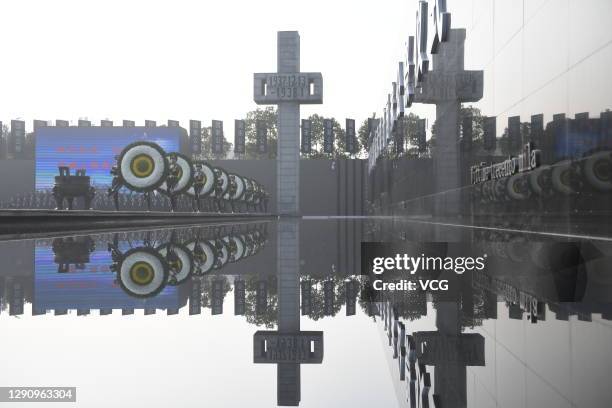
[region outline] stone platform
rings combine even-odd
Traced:
[[[153,227],[175,225],[204,224],[242,222],[270,219],[274,215],[263,213],[206,213],[143,211],[127,211],[65,210],[3,209],[0,213],[0,240],[20,239],[21,238],[49,236],[58,233],[129,229],[133,227]]]

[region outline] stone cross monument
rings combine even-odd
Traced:
[[[300,73],[300,39],[297,31],[280,31],[277,35],[277,73],[254,73],[254,101],[258,104],[278,104],[277,129],[278,133],[277,156],[277,211],[280,216],[299,216],[300,104],[322,104],[322,73]],[[299,225],[296,219],[285,219],[277,224],[278,237],[277,248],[278,297],[279,308],[277,332],[257,332],[254,337],[254,363],[277,363],[278,405],[298,405],[300,400],[300,363],[322,363],[322,332],[300,332],[299,296]],[[316,351],[311,353],[309,347],[312,342]]]
[[[466,29],[450,29],[448,41],[439,43],[437,54],[433,54],[433,71],[423,73],[422,78],[414,93],[414,103],[436,104],[436,143],[434,161],[436,190],[440,193],[435,204],[435,210],[437,215],[453,215],[459,213],[459,194],[457,190],[460,186],[459,145],[460,108],[462,102],[475,102],[481,99],[483,95],[483,71],[464,71],[464,46],[466,35]],[[415,83],[415,78],[410,78],[409,82]],[[412,76],[416,70],[412,69]]]
[[[322,73],[300,73],[300,39],[298,31],[280,31],[277,35],[277,73],[254,73],[254,101],[258,104],[278,104],[278,112],[277,128],[278,134],[277,157],[277,210],[279,215],[299,215],[299,194],[300,104],[322,104]]]

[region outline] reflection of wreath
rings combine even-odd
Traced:
[[[118,271],[117,275],[118,281],[123,290],[131,296],[143,298],[152,297],[161,292],[165,286],[167,282],[169,274],[168,266],[159,253],[151,248],[145,247],[131,249],[122,256],[117,269]]]
[[[591,186],[600,191],[608,191],[612,190],[612,152],[608,151],[601,151],[593,154],[586,158],[584,164],[584,171],[585,177]]]
[[[574,186],[575,182],[575,170],[570,160],[564,160],[553,165],[552,170],[552,183],[556,191],[563,194],[567,195],[572,194],[575,192]]]
[[[209,243],[205,241],[193,241],[187,244],[187,248],[191,251],[194,261],[197,265],[193,273],[198,276],[204,275],[212,270],[216,262],[216,256],[215,251]]]
[[[494,180],[493,187],[493,195],[495,200],[498,201],[502,201],[505,199],[507,180],[502,178],[495,181]]]
[[[195,265],[191,251],[183,245],[177,244],[166,243],[157,248],[157,250],[161,256],[165,259],[167,264],[168,264],[171,277],[167,283],[171,285],[176,285],[182,283],[190,277],[194,270]]]
[[[525,188],[525,179],[524,174],[519,173],[510,177],[507,184],[507,193],[509,197],[515,200],[525,200],[528,196],[528,192]]]
[[[529,185],[532,191],[541,196],[548,195],[550,194],[552,181],[551,180],[551,167],[547,165],[535,169],[531,171],[528,177],[529,181]]]
[[[245,252],[245,245],[241,238],[237,236],[229,236],[224,238],[224,240],[228,245],[231,255],[229,262],[235,262],[239,260],[244,256]]]
[[[168,162],[164,150],[155,143],[140,141],[129,145],[123,150],[118,159],[118,175],[125,186],[132,190],[140,192],[149,192],[155,190],[165,181],[168,170]]]
[[[212,240],[208,241],[210,245],[214,248],[216,253],[216,257],[214,267],[216,269],[220,269],[228,263],[229,259],[229,253],[227,245],[224,241],[220,239],[215,239],[217,240]]]
[[[241,234],[241,239],[245,246],[243,257],[247,257],[251,255],[252,255],[253,249],[253,244],[252,239],[249,234],[245,235],[246,234]]]
[[[248,234],[252,248],[250,254],[251,255],[253,255],[259,252],[259,251],[263,246],[265,240],[260,232],[258,230]]]

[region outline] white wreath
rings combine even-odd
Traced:
[[[122,158],[121,165],[121,173],[124,179],[127,184],[137,188],[147,188],[156,184],[164,176],[165,170],[165,160],[163,155],[156,149],[148,145],[138,145],[129,149]],[[132,160],[139,155],[147,155],[153,160],[154,166],[153,172],[149,176],[141,178],[134,175],[130,167]]]

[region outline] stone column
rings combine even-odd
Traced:
[[[452,100],[436,104],[436,144],[434,158],[435,179],[436,189],[439,195],[435,203],[437,215],[454,215],[458,213],[460,206],[459,198],[460,196],[457,190],[460,186],[460,173],[458,144],[459,126],[459,119],[460,103]]]
[[[285,333],[298,332],[300,329],[300,315],[299,248],[299,225],[298,220],[289,219],[287,220],[280,220],[277,225],[277,265],[278,299],[278,329],[279,333]]]
[[[457,216],[460,211],[460,195],[458,190],[461,186],[459,151],[459,138],[460,114],[461,102],[475,102],[481,99],[483,94],[483,71],[465,71],[464,66],[464,46],[466,35],[466,29],[452,29],[449,33],[448,41],[439,44],[437,53],[433,55],[433,71],[425,73],[420,89],[414,94],[414,103],[436,104],[436,144],[434,154],[435,188],[436,192],[435,201],[435,214],[441,216]],[[414,77],[409,79],[414,82]]]
[[[277,240],[277,271],[278,293],[278,333],[298,333],[300,329],[300,302],[299,261],[299,224],[297,219],[287,219],[278,221]],[[298,406],[301,399],[301,365],[294,363],[279,363],[277,369],[277,403],[282,406],[291,405]]]
[[[456,93],[452,99],[441,98],[436,104],[436,150],[434,161],[436,188],[437,192],[444,192],[440,200],[436,200],[436,214],[441,215],[454,215],[458,213],[460,205],[459,198],[459,192],[454,190],[460,188],[459,148],[458,150],[461,98]],[[434,70],[444,79],[447,75],[455,77],[464,70],[464,47],[466,32],[462,29],[453,29],[449,37],[448,42],[440,44],[437,54],[433,55]],[[456,86],[452,81],[443,81],[441,86]]]
[[[298,102],[279,102],[278,107],[278,120],[277,125],[278,135],[277,158],[277,210],[280,215],[299,215],[299,138],[300,106]],[[277,73],[300,73],[300,39],[298,31],[282,31],[277,33]]]

